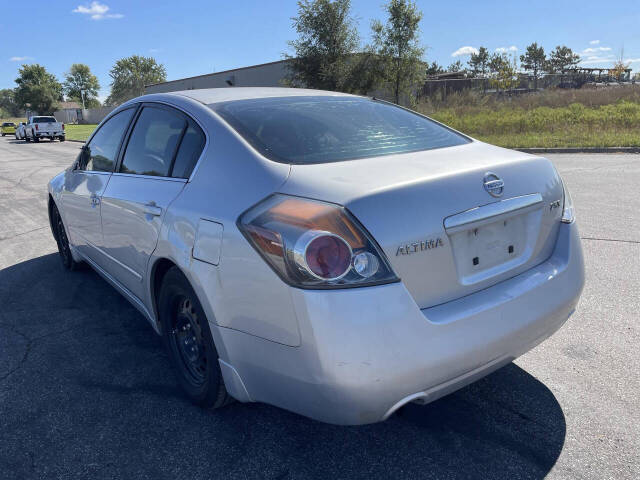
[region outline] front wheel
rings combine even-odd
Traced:
[[[61,136],[60,138],[59,136],[59,141],[62,142],[63,142],[67,139],[63,136]]]
[[[176,371],[179,382],[190,400],[197,405],[208,408],[220,408],[233,400],[226,391],[218,360],[218,356],[206,316],[196,295],[186,278],[177,267],[173,267],[165,274],[160,291],[158,311],[162,328],[164,342]]]

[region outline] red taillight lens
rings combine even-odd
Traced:
[[[387,283],[397,280],[380,248],[353,216],[344,208],[333,204],[277,194],[272,196],[244,213],[238,221],[238,226],[250,242],[282,279],[292,285],[304,288],[336,288]]]
[[[37,130],[39,130],[39,126],[37,123],[35,126],[36,131]]]
[[[62,128],[63,132],[65,129],[65,125],[66,124],[62,123]]]
[[[346,274],[351,266],[352,253],[348,244],[340,237],[322,232],[306,244],[304,256],[305,261],[304,265],[312,274],[321,279],[326,280],[334,280],[340,278]]]

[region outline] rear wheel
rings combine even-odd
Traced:
[[[200,406],[210,408],[220,408],[233,400],[226,391],[219,364],[218,357],[207,319],[194,291],[178,267],[172,267],[165,275],[160,289],[158,310],[163,332],[163,339],[177,373],[179,381],[183,389],[192,402]]]
[[[39,137],[35,136],[33,136],[32,140],[34,141],[32,142],[38,143],[40,139]]]
[[[80,262],[76,262],[73,258],[65,228],[60,214],[55,204],[52,209],[52,223],[59,252],[63,267],[69,271],[77,270],[80,265]]]
[[[27,142],[30,142],[31,141],[29,137],[25,134],[24,140]]]
[[[64,142],[66,138],[64,136],[60,136],[62,137],[59,137],[60,142]]]

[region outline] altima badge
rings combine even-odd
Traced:
[[[396,256],[403,255],[408,255],[436,248],[444,245],[443,240],[439,237],[434,239],[430,239],[399,246],[396,253]]]

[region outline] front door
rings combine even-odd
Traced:
[[[99,263],[100,257],[95,247],[102,243],[102,230],[100,206],[101,198],[108,183],[115,166],[119,148],[135,109],[131,108],[118,113],[105,122],[88,143],[83,147],[73,168],[66,173],[62,199],[64,218],[71,242],[84,255]]]

